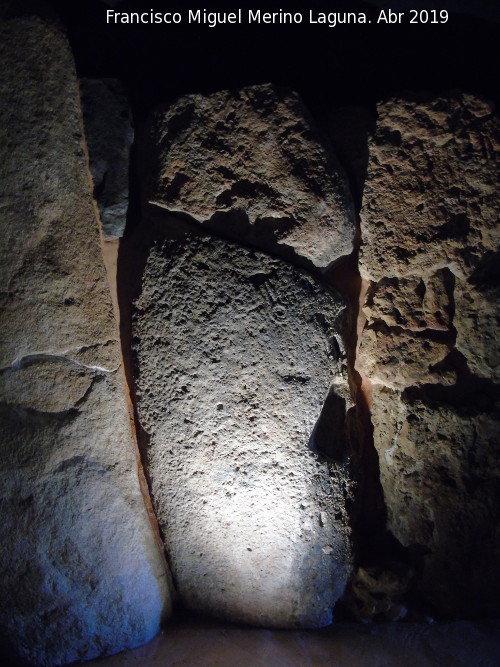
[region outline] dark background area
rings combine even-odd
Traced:
[[[376,101],[394,92],[408,90],[437,92],[458,87],[484,96],[498,104],[500,100],[500,78],[497,71],[499,60],[500,22],[481,17],[495,17],[495,8],[487,12],[488,0],[475,4],[464,0],[448,1],[432,7],[437,9],[454,7],[476,11],[476,16],[450,11],[448,24],[410,25],[407,20],[401,25],[375,24],[381,8],[365,2],[330,2],[313,0],[308,6],[293,1],[261,5],[243,0],[239,3],[219,2],[205,6],[209,11],[235,11],[238,7],[276,11],[302,11],[305,21],[300,25],[229,25],[212,28],[184,23],[177,25],[114,25],[106,23],[106,11],[113,3],[115,11],[181,11],[186,17],[188,9],[203,9],[205,5],[159,0],[125,0],[107,4],[101,0],[48,0],[66,26],[74,52],[79,76],[121,78],[128,87],[135,114],[140,120],[153,105],[170,101],[185,93],[211,91],[270,81],[296,89],[313,112],[320,113],[340,106],[360,104],[374,109]],[[326,12],[363,11],[373,20],[372,24],[340,25],[334,28],[306,23],[309,9]],[[397,10],[397,1],[384,3]],[[403,10],[409,4],[400,0]],[[416,0],[415,6],[423,6]]]

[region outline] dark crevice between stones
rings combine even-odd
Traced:
[[[151,219],[158,234],[168,236],[173,233],[177,238],[179,233],[190,233],[210,235],[225,241],[278,258],[293,266],[300,267],[320,279],[321,271],[310,260],[297,254],[294,248],[285,244],[278,243],[280,235],[284,234],[295,223],[289,218],[259,218],[252,225],[245,211],[241,209],[226,212],[222,211],[215,212],[206,222],[201,223],[187,211],[171,210],[154,202],[150,202],[147,208],[147,217]]]
[[[361,209],[364,185],[367,173],[369,156],[368,145],[368,137],[375,132],[376,112],[367,108],[358,106],[346,106],[330,111],[317,121],[328,142],[331,146],[347,177],[356,213],[358,216]],[[357,220],[358,230],[359,235],[359,220]]]
[[[136,412],[133,379],[130,363],[130,358],[126,322],[126,314],[129,310],[127,303],[129,284],[127,277],[134,270],[134,265],[128,266],[124,273],[122,268],[121,255],[122,246],[119,237],[108,242],[104,236],[104,227],[97,200],[93,199],[95,218],[99,227],[102,257],[105,266],[111,299],[121,347],[121,365],[122,379],[136,464],[137,476],[140,490],[152,530],[160,552],[164,553],[163,545],[158,522],[153,507],[142,451],[142,436],[139,422]],[[85,157],[88,185],[91,193],[95,195],[95,184],[90,168],[89,141],[85,133],[84,112],[80,95],[78,102],[80,111],[80,123],[82,142],[82,147]],[[172,599],[175,592],[170,571],[166,570],[166,576]],[[129,165],[129,186],[133,190],[135,181]],[[131,217],[133,208],[128,204],[127,215],[127,220]],[[94,378],[91,387],[103,379],[102,375]]]
[[[130,417],[138,448],[140,469],[144,479],[142,486],[143,493],[150,500],[146,505],[151,517],[154,531],[165,556],[169,569],[168,575],[174,607],[178,601],[176,595],[176,585],[170,564],[170,557],[160,525],[156,516],[151,488],[151,481],[148,469],[147,453],[151,436],[144,429],[138,416],[135,380],[135,365],[132,352],[132,321],[133,303],[140,293],[142,277],[149,250],[153,242],[151,226],[142,225],[142,215],[140,203],[141,183],[138,173],[137,162],[137,146],[134,142],[131,153],[129,188],[129,204],[124,235],[120,241],[117,260],[117,297],[120,316],[119,329],[124,371],[129,393],[132,413]]]
[[[356,366],[358,348],[363,329],[366,324],[361,318],[362,298],[367,287],[363,282],[359,270],[359,252],[362,241],[360,213],[369,157],[368,139],[375,129],[376,115],[361,107],[338,109],[322,118],[319,123],[329,140],[332,148],[347,176],[356,214],[356,230],[352,253],[338,261],[325,272],[323,279],[328,286],[341,294],[347,305],[343,335],[347,356],[349,386],[354,404],[346,413],[346,431],[351,458],[351,474],[357,486],[353,500],[348,505],[353,533],[353,543],[355,550],[355,577],[359,566],[382,572],[411,567],[412,555],[387,528],[387,510],[380,478],[378,455],[375,447],[370,408],[370,389]],[[352,617],[353,581],[349,583],[338,609],[340,617]]]
[[[351,473],[357,485],[357,491],[350,511],[355,549],[356,565],[370,565],[379,564],[385,561],[410,561],[404,549],[386,528],[387,514],[380,478],[378,455],[374,444],[369,399],[364,387],[362,378],[355,366],[358,341],[357,327],[360,306],[359,297],[362,286],[358,268],[359,245],[351,254],[325,275],[326,284],[340,293],[346,301],[347,308],[344,326],[344,340],[347,354],[348,376],[351,392],[355,405],[346,412],[346,431],[349,435],[349,446],[351,453]]]

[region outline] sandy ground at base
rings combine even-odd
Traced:
[[[232,626],[214,621],[181,619],[173,622],[145,646],[109,657],[84,663],[89,666],[104,667],[255,667],[311,667],[322,666],[345,667],[500,667],[500,620],[477,622],[461,621],[457,622],[420,624],[406,622],[363,625],[340,623],[320,631],[275,631]]]

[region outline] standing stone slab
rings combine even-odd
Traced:
[[[390,526],[396,537],[424,560],[419,589],[443,612],[454,614],[496,614],[500,609],[500,468],[498,456],[500,446],[498,325],[500,320],[498,266],[500,239],[498,178],[500,171],[500,122],[486,102],[458,92],[445,97],[418,99],[409,97],[392,99],[380,105],[377,131],[370,144],[370,158],[362,214],[361,275],[371,283],[364,309],[368,321],[360,346],[360,363],[374,386],[372,411],[375,437]]]
[[[222,91],[209,96],[191,95],[182,98],[165,112],[157,112],[150,124],[146,159],[150,169],[149,200],[174,213],[187,214],[202,224],[276,253],[294,253],[324,268],[340,257],[351,253],[355,227],[355,216],[345,175],[331,152],[324,144],[296,93],[281,90],[271,85],[246,87],[238,92]]]
[[[458,406],[436,399],[427,392],[414,391],[403,395],[383,387],[375,387],[373,401],[373,420],[380,457],[381,479],[389,512],[390,527],[399,540],[425,562],[420,589],[436,607],[447,614],[465,616],[498,614],[500,535],[498,512],[500,486],[499,475],[500,445],[498,411],[480,409],[471,401]],[[476,388],[478,404],[484,398]]]
[[[339,351],[340,318],[344,307],[338,297],[321,288],[311,277],[277,259],[208,237],[189,237],[184,241],[157,245],[150,251],[143,276],[142,292],[135,305],[133,336],[137,365],[137,399],[141,423],[150,436],[147,458],[154,500],[181,598],[190,608],[240,622],[277,627],[318,627],[331,622],[333,605],[343,591],[350,569],[349,531],[345,507],[345,495],[349,482],[346,472],[344,416],[347,390],[344,363]],[[332,393],[343,406],[328,433],[335,443],[338,461],[328,463],[309,450],[307,444],[333,381]]]
[[[1,282],[0,373],[0,570],[0,643],[4,665],[20,658],[22,664],[52,666],[111,653],[146,642],[157,632],[162,615],[169,609],[169,597],[165,565],[153,533],[139,485],[137,465],[121,373],[121,355],[101,253],[98,230],[84,156],[76,78],[68,44],[55,26],[31,15],[0,23],[0,278]]]

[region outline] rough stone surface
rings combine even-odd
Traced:
[[[403,390],[408,386],[429,383],[453,384],[456,379],[456,374],[450,369],[439,367],[450,352],[449,346],[445,342],[433,340],[425,336],[416,335],[412,332],[403,329],[394,331],[388,328],[379,329],[375,328],[367,328],[364,333],[360,355],[363,370],[373,383]]]
[[[368,321],[360,345],[360,366],[374,383],[372,412],[382,480],[389,516],[389,526],[397,538],[423,559],[419,590],[443,612],[462,615],[499,613],[500,547],[499,384],[498,326],[500,321],[498,266],[500,236],[498,178],[500,163],[500,122],[486,102],[458,92],[441,98],[394,98],[379,106],[378,128],[370,144],[370,158],[362,214],[361,273],[371,283],[364,309]]]
[[[297,95],[270,85],[247,87],[235,93],[225,91],[208,96],[192,95],[182,98],[165,112],[158,112],[149,126],[149,146],[145,152],[150,171],[149,200],[172,212],[187,214],[199,222],[238,239],[257,244],[260,248],[282,253],[290,250],[323,268],[338,258],[351,252],[355,228],[354,212],[346,179],[337,161],[322,141]]]
[[[0,443],[0,642],[3,664],[11,664],[17,658],[30,665],[57,665],[110,653],[145,642],[155,634],[169,601],[164,561],[157,546],[139,486],[137,467],[120,369],[121,355],[101,253],[82,142],[77,84],[69,46],[56,27],[35,16],[26,16],[0,22],[0,215],[2,230],[0,237],[1,322],[0,335],[0,405],[2,432]]]
[[[452,318],[453,302],[452,296],[454,281],[453,275],[447,267],[426,276],[425,282],[420,275],[405,277],[394,276],[383,278],[373,286],[364,309],[365,314],[372,323],[382,323],[394,327],[399,327],[413,331],[424,331],[428,329],[447,331],[450,327]]]
[[[150,252],[143,275],[142,292],[135,305],[133,336],[137,365],[137,399],[141,423],[150,436],[147,458],[155,506],[164,535],[180,596],[190,608],[237,621],[272,627],[317,627],[330,623],[335,600],[342,594],[350,571],[349,530],[344,498],[349,489],[344,423],[347,389],[339,332],[343,306],[339,297],[319,286],[313,278],[277,259],[218,240],[188,236],[186,240],[155,245]],[[329,424],[329,437],[334,441],[335,459],[328,462],[308,449],[308,442],[329,390],[331,402],[337,406],[335,423]],[[322,449],[321,427],[318,423],[315,449]]]
[[[125,230],[129,196],[129,168],[131,147],[134,137],[131,113],[126,96],[120,81],[113,79],[92,79],[82,78],[80,82],[80,86],[86,142],[88,147],[91,174],[94,182],[94,195],[99,207],[104,238],[122,237]]]

